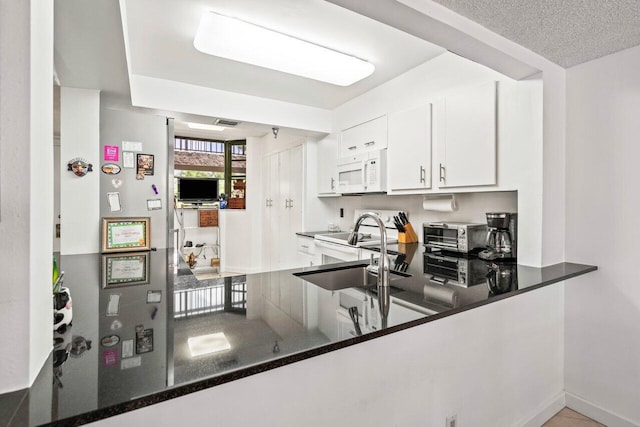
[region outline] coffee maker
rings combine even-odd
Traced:
[[[477,254],[482,259],[494,261],[512,261],[516,259],[517,245],[517,213],[497,212],[490,212],[486,214],[488,230],[486,241],[486,249]]]

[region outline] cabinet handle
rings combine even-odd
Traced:
[[[421,164],[420,167],[420,183],[424,183],[426,182],[425,171],[425,170]]]
[[[353,150],[357,148],[357,146],[353,145],[355,146],[352,146],[348,147],[348,150]]]
[[[265,201],[266,203],[266,207],[269,207],[269,201],[268,197]]]
[[[331,178],[331,190],[334,190],[335,188],[335,179],[333,178]]]
[[[293,199],[289,199],[289,207],[292,208],[293,208]]]
[[[289,199],[285,199],[285,208],[289,208]]]
[[[369,141],[371,142],[367,142],[363,145],[368,146],[375,144],[375,141]]]
[[[441,162],[439,167],[440,171],[439,178],[441,182],[444,182],[445,180],[445,176],[446,172],[445,168]]]

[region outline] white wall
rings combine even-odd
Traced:
[[[637,116],[640,109],[640,47],[635,47],[567,70],[567,153],[566,157],[567,207],[566,238],[567,260],[598,265],[599,271],[568,282],[566,293],[566,390],[593,406],[583,409],[586,413],[598,407],[640,425],[640,294],[637,276],[639,229],[637,225],[640,195],[638,191],[640,147],[640,121]],[[620,420],[611,421],[596,413],[601,421],[611,425],[623,425]]]
[[[30,228],[29,232],[30,288],[29,308],[30,320],[29,384],[34,381],[51,350],[50,334],[52,317],[46,313],[51,313],[51,275],[53,212],[53,179],[42,180],[43,176],[53,176],[53,87],[52,83],[53,69],[53,7],[51,3],[43,5],[37,0],[31,0],[30,47],[30,146],[29,167],[31,178],[29,182],[29,204]]]
[[[377,209],[400,210],[409,212],[409,218],[422,243],[423,238],[422,233],[422,226],[423,222],[448,221],[458,221],[465,222],[486,223],[485,213],[493,211],[518,212],[518,200],[516,192],[487,192],[485,193],[468,193],[456,194],[457,211],[451,212],[443,212],[425,211],[422,206],[423,197],[419,195],[396,196],[370,195],[358,197],[343,197],[333,200],[335,214],[331,220],[345,231],[354,225],[354,210],[359,209]],[[339,218],[338,213],[340,208],[344,209],[344,218]]]
[[[32,383],[51,350],[51,269],[53,197],[53,182],[42,178],[53,174],[53,87],[52,83],[53,31],[53,3],[41,4],[35,0],[31,2],[3,2],[0,6],[0,241],[0,266],[3,297],[0,303],[0,322],[17,338],[0,352],[3,362],[0,368],[0,393],[27,387]]]
[[[99,253],[100,236],[99,232],[100,204],[100,167],[101,163],[100,148],[100,92],[96,90],[62,87],[61,91],[60,170],[60,217],[61,228],[60,251],[63,255],[70,254]],[[67,163],[74,158],[83,158],[93,166],[93,172],[89,172],[82,178],[67,170]]]
[[[477,309],[270,371],[104,420],[93,425],[114,426],[158,423],[162,425],[180,424],[222,426],[232,425],[249,426],[444,426],[446,417],[455,413],[460,426],[486,427],[523,425],[533,419],[532,425],[540,425],[539,412],[560,409],[562,389],[562,285],[556,285]]]

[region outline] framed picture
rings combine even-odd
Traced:
[[[132,285],[148,284],[150,275],[150,258],[149,253],[129,253],[125,254],[102,255],[102,288],[109,288]]]
[[[122,252],[144,250],[150,250],[150,217],[129,218],[122,217],[118,218],[102,218],[102,252]]]
[[[154,156],[149,154],[137,154],[137,173],[140,174],[150,176],[154,175]]]

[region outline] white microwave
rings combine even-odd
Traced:
[[[386,192],[386,149],[381,149],[362,153],[347,157],[340,158],[338,161],[338,192],[343,194],[356,193]]]

